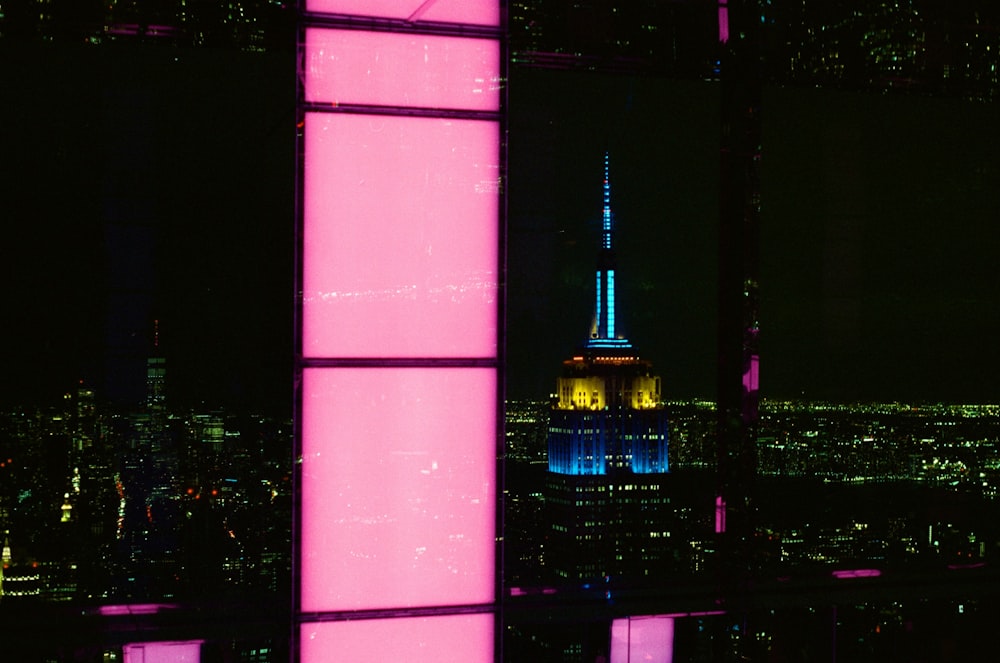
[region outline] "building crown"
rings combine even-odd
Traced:
[[[604,154],[603,203],[601,245],[596,273],[595,306],[587,348],[631,348],[631,343],[616,331],[615,261],[613,245],[613,217],[610,202],[609,154]]]

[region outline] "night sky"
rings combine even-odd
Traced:
[[[618,325],[642,356],[649,357],[665,379],[666,394],[714,396],[714,382],[719,99],[717,86],[698,83],[534,70],[512,72],[510,95],[511,110],[509,232],[510,261],[508,391],[511,396],[544,396],[554,389],[561,362],[587,339],[594,303],[594,279],[602,217],[603,155],[609,152],[611,195],[617,257]]]
[[[5,174],[1,181],[5,223],[3,295],[8,321],[3,352],[2,403],[46,404],[80,379],[97,388],[100,396],[125,405],[142,397],[145,358],[151,351],[154,320],[160,320],[161,351],[168,359],[168,396],[175,405],[245,408],[290,413],[294,151],[294,67],[291,55],[247,54],[226,50],[109,46],[98,48],[52,47],[3,44],[2,83],[7,101],[1,109]]]
[[[0,46],[5,63],[0,76],[8,102],[0,106],[4,167],[1,187],[6,235],[3,245],[5,324],[1,404],[49,401],[82,378],[119,403],[138,397],[154,319],[159,319],[173,402],[291,412],[294,67],[291,56],[147,47],[140,50]],[[995,156],[1000,134],[994,107],[976,102],[825,90],[768,88],[763,107],[761,294],[762,391],[766,397],[995,402],[999,397],[1000,282],[994,266],[1000,232],[1000,171]],[[603,153],[611,152],[612,209],[616,214],[621,325],[640,353],[654,361],[669,398],[714,397],[719,83],[514,69],[510,80],[509,279],[509,396],[543,398],[553,387],[560,364],[588,334],[600,220]]]
[[[1000,278],[996,269],[1000,234],[1000,171],[995,156],[1000,140],[995,106],[977,102],[831,90],[766,88],[762,102],[761,235],[760,257],[761,389],[766,398],[991,402],[999,399]],[[534,71],[512,73],[510,237],[511,289],[509,389],[513,396],[552,390],[560,361],[585,339],[592,308],[592,282],[600,224],[601,155],[611,152],[612,209],[616,212],[621,320],[637,351],[655,361],[668,398],[714,397],[719,115],[719,83]]]
[[[1000,210],[1000,172],[995,155],[1000,139],[995,105],[957,100],[811,90],[772,90],[765,100],[763,200],[761,287],[762,390],[781,396],[804,395],[819,398],[994,402],[1000,399],[1000,353],[996,341],[1000,328],[1000,278],[997,271]]]

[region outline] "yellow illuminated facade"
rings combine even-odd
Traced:
[[[666,414],[662,402],[660,377],[652,374],[651,363],[636,356],[605,349],[586,349],[584,353],[563,362],[563,372],[557,381],[557,395],[550,418],[549,439],[549,470],[561,474],[599,475],[620,471],[638,474],[663,473],[668,471],[667,446],[668,439]]]
[[[603,410],[613,407],[640,410],[661,408],[661,381],[659,377],[648,374],[650,367],[649,363],[636,357],[606,356],[597,356],[586,359],[579,356],[564,362],[568,374],[558,378],[557,385],[558,401],[554,408],[562,410]]]

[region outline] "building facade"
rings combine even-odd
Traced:
[[[666,481],[669,471],[667,414],[662,401],[662,384],[651,363],[639,357],[629,341],[616,328],[615,267],[608,158],[604,162],[602,235],[595,281],[595,307],[589,338],[579,352],[564,362],[552,408],[548,436],[548,468],[545,491],[551,529],[545,556],[547,565],[559,579],[584,582],[615,579],[626,582],[655,575],[670,567],[669,527],[664,524],[670,500]]]

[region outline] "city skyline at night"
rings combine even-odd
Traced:
[[[651,632],[661,659],[762,661],[801,657],[880,662],[940,651],[962,657],[992,639],[1000,533],[994,518],[1000,493],[1000,281],[994,275],[1000,193],[997,7],[980,1],[886,0],[775,3],[770,0],[519,0],[503,1],[233,0],[13,0],[0,6],[0,83],[13,101],[0,108],[5,164],[0,190],[7,225],[1,298],[10,320],[0,355],[0,613],[5,650],[19,659],[64,663],[131,660],[168,645],[204,661],[321,663],[334,660],[613,661]]]
[[[990,338],[1000,324],[994,312],[997,287],[986,246],[992,245],[991,211],[996,205],[998,171],[986,147],[997,141],[990,105],[949,99],[908,98],[819,89],[765,88],[762,118],[760,284],[760,389],[763,397],[862,401],[989,402],[998,398],[991,375],[1000,358]],[[654,342],[650,357],[657,366],[670,366],[671,380],[663,386],[668,398],[714,398],[718,170],[718,89],[712,84],[533,70],[511,81],[512,107],[532,99],[538,107],[530,116],[512,116],[512,161],[525,167],[511,183],[509,258],[511,281],[509,394],[526,399],[550,390],[541,366],[575,343],[571,333],[551,324],[547,311],[585,323],[590,319],[589,247],[598,239],[600,223],[594,177],[578,164],[594,160],[611,145],[616,158],[619,216],[627,223],[617,249],[630,271],[621,269],[619,295],[625,301],[652,301],[654,306],[634,311],[625,334]]]
[[[128,377],[149,348],[153,319],[162,320],[164,351],[171,356],[177,401],[290,409],[291,245],[285,238],[292,197],[293,63],[286,52],[245,52],[134,43],[70,44],[57,35],[43,45],[6,32],[0,43],[9,66],[5,87],[18,102],[3,108],[11,162],[4,185],[12,229],[4,300],[18,314],[3,356],[9,372],[0,401],[11,404],[54,400],[81,378],[114,402],[141,399],[141,384]],[[1000,352],[990,340],[998,329],[990,255],[998,173],[988,147],[998,142],[989,100],[946,90],[865,92],[837,79],[817,79],[824,87],[770,85],[763,105],[761,319],[761,385],[763,396],[867,400],[976,401],[997,399],[990,376],[1000,369]],[[510,68],[508,391],[514,397],[534,397],[550,391],[544,367],[558,361],[575,341],[554,319],[590,320],[588,251],[600,228],[598,189],[582,167],[611,148],[617,156],[620,216],[630,222],[617,247],[635,272],[620,274],[620,299],[658,302],[633,316],[626,331],[671,349],[650,359],[672,369],[666,396],[713,398],[719,103],[717,82],[667,74],[563,70],[525,64]],[[949,72],[989,70],[994,36],[989,13],[979,12],[981,29],[966,51],[954,51]],[[542,50],[558,50],[559,34],[549,31]],[[518,32],[511,37],[515,51],[530,46]],[[941,24],[948,30],[966,30],[958,19]],[[59,100],[75,99],[71,113]]]

